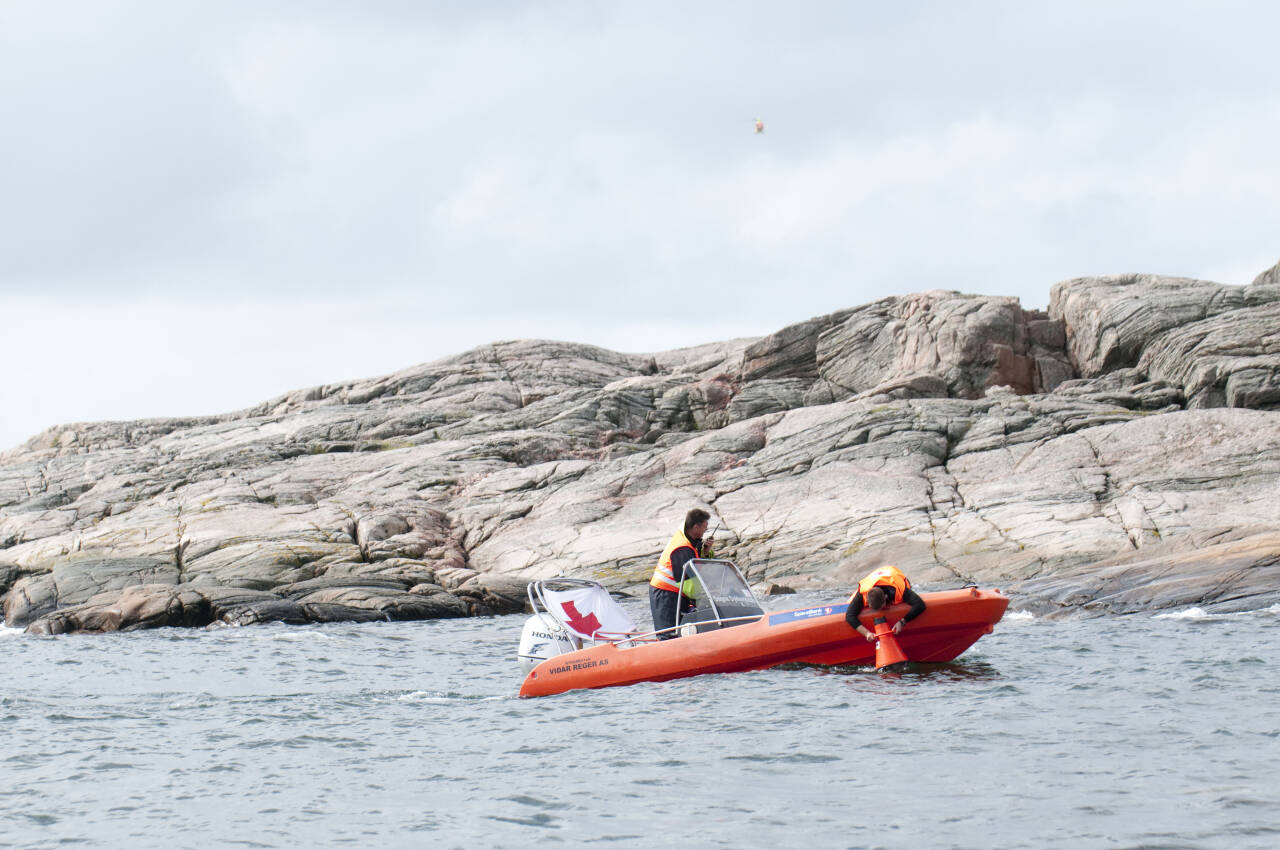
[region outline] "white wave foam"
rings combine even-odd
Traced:
[[[15,636],[21,635],[25,633],[23,629],[17,628],[11,628],[6,625],[0,624],[0,638]]]
[[[1161,613],[1153,615],[1154,619],[1195,620],[1208,619],[1216,615],[1209,614],[1199,607],[1194,607],[1180,611]]]
[[[301,629],[303,630],[267,634],[262,637],[266,640],[280,642],[303,642],[307,643],[329,641],[337,639],[332,635],[315,629]],[[291,629],[299,628],[291,625]]]
[[[503,695],[477,696],[471,696],[438,692],[416,691],[401,695],[397,699],[401,702],[407,702],[431,704],[449,704],[463,702],[483,702],[507,699],[511,697]]]
[[[1280,602],[1265,608],[1244,611],[1213,613],[1207,612],[1199,607],[1192,607],[1184,610],[1154,614],[1152,619],[1199,620],[1213,620],[1253,616],[1261,614],[1280,614]]]
[[[1006,621],[1027,621],[1035,619],[1035,615],[1028,611],[1013,611],[1007,613],[1002,619]]]
[[[253,643],[313,643],[337,640],[335,636],[314,628],[296,625],[272,624],[255,624],[248,626],[230,626],[224,635],[237,641],[247,641]]]

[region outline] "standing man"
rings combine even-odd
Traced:
[[[661,555],[650,582],[649,594],[651,613],[655,630],[670,629],[676,625],[677,613],[685,613],[694,607],[694,601],[683,594],[678,584],[684,567],[690,560],[702,556],[704,546],[703,537],[707,530],[710,516],[707,511],[695,507],[686,514],[683,528],[675,532]],[[673,630],[659,635],[660,639],[667,639],[679,636]],[[710,550],[710,541],[706,545]]]
[[[926,607],[924,600],[913,590],[904,574],[895,566],[888,565],[876,569],[859,582],[858,589],[850,598],[846,614],[846,621],[869,641],[875,640],[875,635],[860,622],[859,615],[865,607],[873,611],[877,611],[896,602],[903,602],[912,606],[908,613],[893,624],[893,634],[898,635],[906,623],[923,613]]]

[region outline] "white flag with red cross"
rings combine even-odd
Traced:
[[[550,611],[572,634],[583,639],[598,640],[617,639],[636,630],[635,624],[623,609],[614,601],[603,587],[595,586],[560,590],[544,590],[544,597]]]

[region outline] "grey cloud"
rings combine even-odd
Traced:
[[[1213,116],[1204,92],[1275,92],[1267,33],[1277,14],[1267,5],[1233,6],[1237,19],[1186,8],[1151,17],[1139,5],[1089,4],[1058,10],[996,4],[935,4],[903,10],[837,3],[808,5],[784,12],[771,5],[630,5],[426,4],[280,4],[184,12],[159,4],[121,4],[93,21],[28,10],[30,42],[14,36],[5,76],[28,81],[3,93],[5,111],[23,118],[3,142],[5,195],[0,220],[18,248],[0,258],[0,287],[16,292],[34,284],[91,287],[106,273],[140,290],[182,292],[216,279],[229,291],[342,292],[371,287],[459,304],[477,294],[537,307],[539,291],[584,296],[641,290],[670,298],[688,285],[765,292],[801,268],[820,274],[808,287],[814,294],[858,274],[872,275],[865,288],[901,288],[938,275],[907,261],[897,278],[882,265],[859,269],[855,241],[912,248],[915,218],[948,228],[971,223],[973,203],[943,183],[923,193],[904,187],[861,216],[851,210],[770,249],[735,238],[739,199],[722,187],[734,173],[750,179],[754,157],[772,156],[781,168],[803,168],[843,145],[882,146],[986,117],[1042,127],[1075,98],[1115,103],[1121,128],[1088,157],[1137,160],[1198,116]],[[496,172],[500,196],[460,217],[449,215]],[[990,264],[955,266],[951,286],[972,287]],[[903,197],[923,206],[951,205],[949,215],[901,210]],[[748,123],[759,115],[769,122],[765,138],[752,139]],[[1026,215],[1007,208],[989,212],[1020,220]]]

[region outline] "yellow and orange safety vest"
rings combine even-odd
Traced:
[[[674,592],[680,592],[673,572],[672,557],[676,550],[686,547],[693,550],[695,558],[698,554],[698,550],[689,540],[681,529],[674,534],[664,550],[656,567],[650,582],[653,587]]]
[[[885,586],[894,588],[896,592],[893,602],[902,602],[905,591],[911,587],[910,582],[902,572],[895,566],[884,566],[873,571],[860,581],[856,592],[850,597],[850,601],[859,594],[862,596],[864,605],[866,604],[866,595],[874,586]]]

